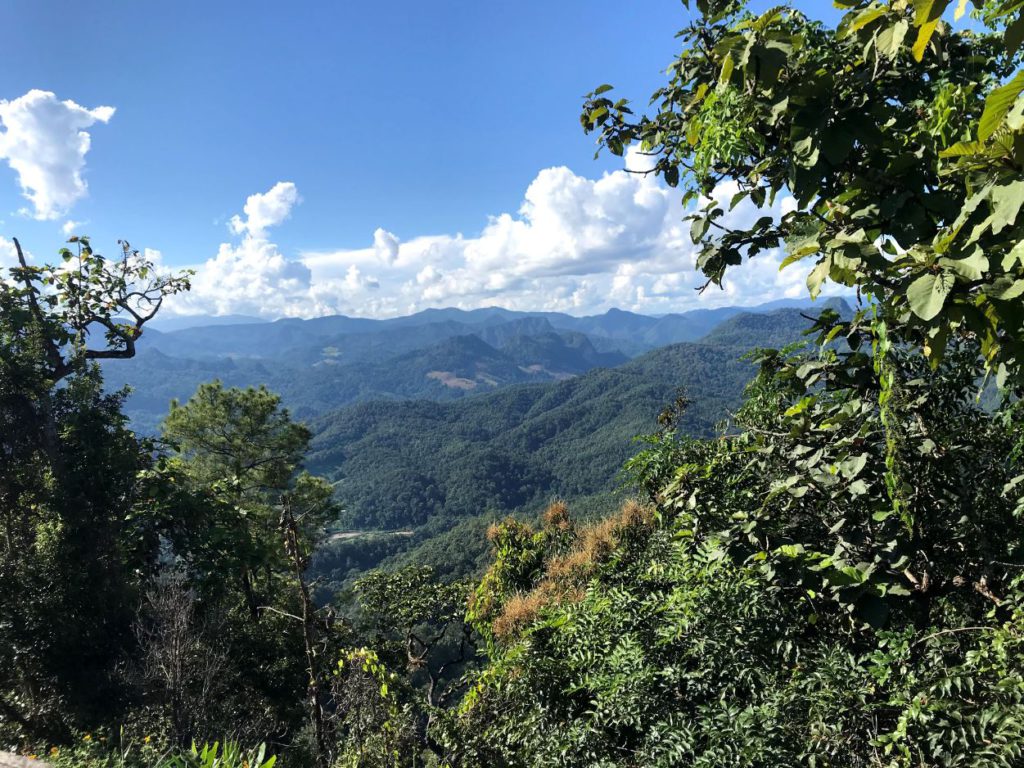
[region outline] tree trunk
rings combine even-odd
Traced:
[[[316,653],[316,629],[315,611],[304,576],[305,560],[300,549],[297,521],[290,503],[287,500],[283,506],[281,523],[285,539],[285,548],[291,559],[297,594],[300,604],[303,635],[309,680],[308,692],[310,719],[313,726],[317,753],[316,760],[317,768],[330,768],[330,751],[324,722],[323,691],[320,663]]]

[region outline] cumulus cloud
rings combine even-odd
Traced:
[[[58,101],[54,93],[35,89],[14,100],[0,100],[0,157],[16,172],[23,194],[33,205],[32,215],[39,220],[57,219],[87,193],[87,184],[82,175],[85,165],[85,157],[91,147],[91,136],[85,129],[95,124],[108,122],[115,112],[114,107],[104,106],[89,109],[69,100]]]
[[[86,223],[72,220],[67,220],[62,224],[61,229],[62,233],[67,236],[71,236],[81,227]]]
[[[17,257],[14,244],[0,235],[0,278],[7,276],[7,270],[11,267],[18,266]]]
[[[402,241],[384,228],[376,228],[363,248],[303,253],[289,259],[269,239],[266,228],[284,221],[298,195],[293,185],[279,184],[265,194],[250,196],[245,206],[246,219],[235,217],[232,229],[243,236],[239,243],[222,245],[217,255],[199,268],[190,302],[192,311],[307,317],[337,313],[371,316],[392,316],[440,306],[471,308],[498,304],[512,309],[565,311],[577,314],[602,312],[612,307],[656,314],[713,306],[750,304],[806,295],[806,270],[795,266],[781,271],[782,249],[762,253],[727,274],[724,290],[711,288],[699,295],[695,289],[705,282],[695,265],[697,251],[691,242],[679,191],[664,186],[652,176],[616,170],[593,180],[563,167],[542,169],[526,190],[518,211],[492,216],[477,236],[425,235]],[[781,197],[769,212],[743,202],[720,219],[727,226],[743,226],[766,214],[778,216],[796,207],[793,198]],[[738,187],[727,181],[714,190],[715,198],[727,204]],[[634,152],[625,159],[629,171],[643,170],[650,159]]]
[[[289,260],[282,255],[276,245],[264,239],[247,236],[238,244],[223,243],[214,257],[203,264],[196,272],[191,293],[184,298],[198,311],[214,314],[242,313],[273,316],[290,315],[294,313],[319,314],[317,306],[297,306],[292,304],[289,297],[307,294],[310,287],[311,273],[302,263]]]
[[[243,209],[245,220],[238,215],[233,216],[228,224],[234,234],[243,234],[256,238],[263,238],[268,228],[279,225],[289,218],[292,209],[300,200],[296,185],[291,182],[279,182],[266,192],[249,195]]]
[[[393,234],[379,227],[374,232],[373,240],[375,253],[382,262],[388,265],[393,265],[397,259],[400,243],[399,239]]]
[[[300,199],[296,185],[291,182],[279,182],[266,192],[249,195],[243,207],[244,216],[234,215],[229,222],[229,229],[242,238],[237,242],[221,244],[216,255],[197,267],[190,292],[175,297],[170,302],[170,311],[182,314],[220,314],[239,313],[276,317],[294,314],[314,315],[331,313],[332,309],[310,301],[311,272],[304,264],[284,257],[277,245],[268,239],[268,229],[285,222]]]

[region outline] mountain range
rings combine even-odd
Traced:
[[[755,368],[743,355],[757,347],[782,347],[801,338],[811,316],[827,305],[849,314],[847,303],[836,299],[817,305],[733,307],[654,317],[616,310],[592,317],[515,312],[498,308],[432,310],[388,320],[345,317],[211,324],[160,330],[147,329],[132,360],[104,364],[107,388],[132,388],[126,411],[139,431],[156,432],[172,398],[187,399],[200,383],[218,378],[227,386],[265,386],[279,393],[295,417],[307,421],[314,434],[308,468],[331,479],[344,512],[333,529],[338,532],[318,553],[313,567],[328,589],[338,589],[367,568],[406,562],[426,564],[451,577],[474,571],[486,555],[485,524],[501,515],[536,512],[554,498],[606,504],[614,502],[624,462],[639,449],[634,437],[657,430],[657,414],[683,392],[690,402],[679,427],[692,436],[712,436],[737,406]]]
[[[659,348],[613,368],[598,368],[561,382],[512,386],[491,393],[449,402],[414,401],[358,403],[326,414],[312,422],[315,435],[309,468],[332,479],[344,511],[338,527],[350,531],[406,531],[409,535],[380,534],[338,538],[317,554],[317,572],[330,584],[343,584],[366,568],[399,563],[427,564],[452,577],[472,571],[484,561],[487,546],[483,532],[488,522],[513,512],[536,512],[556,497],[576,502],[574,509],[600,513],[617,497],[623,463],[639,449],[635,436],[657,431],[657,415],[683,393],[690,402],[678,426],[690,436],[713,436],[741,402],[742,392],[756,370],[745,354],[755,348],[781,347],[800,340],[810,322],[804,310],[784,309],[761,314],[741,313],[726,319],[697,342],[684,342]]]
[[[782,305],[809,306],[807,302],[786,301],[751,308],[725,307],[654,317],[618,310],[584,318],[549,312],[531,313],[492,308],[474,310],[432,309],[408,316],[383,320],[342,316],[265,322],[242,317],[193,319],[200,325],[181,326],[187,320],[173,319],[159,328],[148,328],[137,344],[137,356],[129,361],[107,361],[103,369],[108,388],[132,387],[125,409],[139,431],[155,432],[172,399],[186,400],[199,384],[216,378],[231,386],[265,385],[280,393],[295,416],[307,420],[357,402],[420,399],[444,401],[490,392],[516,384],[562,381],[596,368],[612,368],[660,346],[699,339],[728,319],[744,314],[767,315]]]

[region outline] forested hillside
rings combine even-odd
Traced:
[[[658,411],[672,402],[676,390],[685,391],[694,402],[684,418],[684,427],[693,435],[708,436],[738,401],[755,368],[739,358],[753,346],[742,343],[734,345],[681,344],[663,348],[616,368],[597,370],[558,384],[511,387],[491,394],[444,404],[426,401],[367,403],[331,413],[313,423],[316,436],[309,465],[338,483],[338,497],[345,500],[348,524],[358,527],[401,527],[418,525],[438,514],[462,516],[484,510],[506,511],[551,494],[572,496],[608,489],[631,449],[630,438],[654,430]],[[407,507],[387,489],[401,488],[403,496],[422,489],[424,495]],[[808,324],[794,311],[788,318],[791,338]]]
[[[401,561],[428,564],[451,576],[463,576],[476,566],[486,548],[481,526],[464,518],[496,519],[515,511],[535,514],[554,499],[574,500],[607,495],[607,507],[624,483],[620,469],[641,447],[633,438],[656,431],[658,414],[682,395],[689,402],[678,427],[693,437],[712,437],[740,404],[743,390],[757,369],[745,356],[757,348],[775,348],[801,341],[811,324],[804,310],[788,309],[762,314],[733,315],[701,342],[671,345],[615,368],[593,371],[561,383],[512,387],[495,393],[444,404],[426,401],[365,403],[329,414],[312,423],[315,434],[308,466],[332,480],[342,512],[339,527],[359,531],[410,531],[410,536],[339,537],[320,548],[315,571],[336,584],[396,553],[416,549],[416,554],[402,556]],[[841,301],[828,304],[849,314],[849,308]],[[447,548],[449,543],[461,553],[454,558]]]
[[[622,465],[642,447],[634,438],[656,431],[658,415],[682,396],[689,402],[678,427],[694,437],[710,437],[727,422],[757,368],[744,356],[758,348],[780,347],[801,341],[811,324],[804,310],[782,309],[764,314],[735,314],[704,340],[657,349],[616,368],[594,371],[561,383],[525,385],[445,404],[422,400],[403,402],[368,402],[314,420],[309,468],[331,479],[343,510],[338,525],[366,535],[337,538],[321,547],[314,570],[336,585],[400,552],[399,561],[428,564],[445,573],[461,577],[477,567],[486,548],[481,525],[465,518],[497,519],[514,511],[534,515],[553,500],[589,499],[597,515],[625,491]],[[408,530],[411,536],[370,536],[374,530]],[[843,301],[824,304],[850,312]]]
[[[554,313],[522,313],[494,308],[474,311],[434,310],[387,320],[335,316],[308,320],[286,319],[271,323],[241,323],[200,325],[165,333],[151,330],[138,343],[138,353],[130,363],[114,360],[104,363],[105,383],[111,391],[130,385],[126,409],[137,429],[155,435],[172,399],[186,400],[201,382],[218,379],[231,386],[265,385],[278,392],[295,415],[308,420],[353,402],[425,398],[444,402],[521,383],[561,380],[595,368],[615,366],[636,355],[672,343],[697,340],[721,322],[743,311],[735,306],[713,310],[699,310],[656,318],[618,311],[588,318]],[[749,310],[765,314],[781,304],[811,305],[805,300],[765,304]]]

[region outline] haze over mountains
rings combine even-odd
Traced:
[[[109,361],[104,367],[108,388],[133,387],[126,409],[138,430],[154,432],[172,399],[186,400],[200,383],[216,378],[231,386],[265,385],[280,393],[297,418],[309,419],[350,404],[375,400],[425,399],[443,401],[490,392],[509,385],[561,381],[597,368],[614,367],[657,347],[699,339],[729,318],[746,313],[764,315],[785,306],[811,306],[806,300],[774,302],[752,308],[726,307],[653,317],[617,310],[586,318],[548,312],[528,313],[495,308],[473,310],[431,309],[409,316],[382,320],[339,315],[305,320],[288,318],[272,322],[236,316],[225,318],[174,318],[159,328],[148,328],[138,345],[138,355],[131,361]]]

